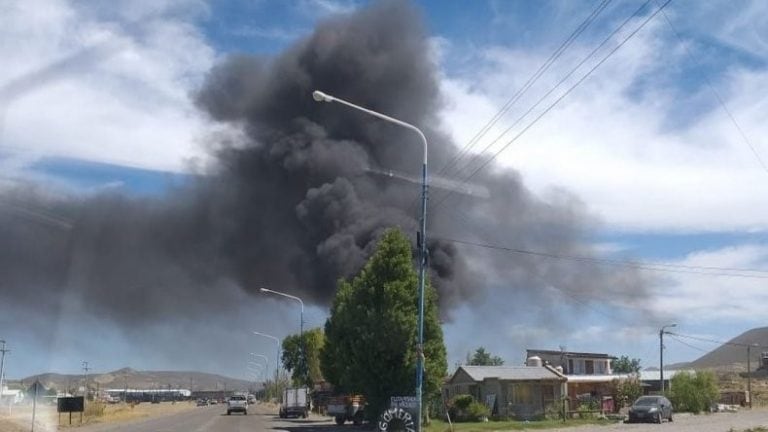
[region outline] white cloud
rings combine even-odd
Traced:
[[[612,228],[646,231],[694,231],[768,230],[768,201],[754,198],[768,195],[768,179],[708,89],[681,98],[679,88],[669,83],[668,75],[689,60],[662,21],[654,20],[557,106],[499,156],[500,164],[518,169],[529,186],[541,193],[553,187],[564,187],[574,192]],[[441,85],[449,104],[442,114],[443,122],[460,144],[466,143],[522,85],[550,53],[490,46],[479,54],[471,76],[446,74]],[[732,111],[765,160],[768,160],[768,147],[761,138],[768,135],[768,124],[764,120],[768,107],[768,97],[763,90],[768,72],[733,65],[726,76],[714,80]],[[475,148],[475,153],[489,145],[493,152],[498,150],[576,80],[574,76],[502,139],[492,142],[593,47],[577,43],[514,107]],[[705,100],[714,107],[699,114],[701,100]],[[594,62],[586,65],[575,77],[581,76]],[[451,46],[442,45],[443,55]],[[458,178],[472,171],[467,168]]]
[[[753,321],[764,314],[764,305],[768,303],[768,292],[764,289],[767,273],[743,272],[735,273],[759,276],[759,278],[712,276],[682,273],[671,276],[667,284],[657,287],[653,302],[654,309],[671,317],[676,317],[690,323],[702,324],[715,322],[736,323],[743,321]],[[747,244],[713,250],[701,251],[689,255],[677,263],[689,266],[712,267],[743,269],[759,269],[768,267],[768,246]],[[712,273],[734,273],[725,271],[711,270]]]
[[[0,74],[0,108],[4,113],[3,127],[0,131],[0,145],[22,150],[29,153],[77,158],[164,170],[183,171],[188,158],[204,156],[196,138],[205,130],[205,122],[191,104],[190,92],[202,79],[214,61],[214,53],[196,27],[190,23],[192,18],[206,12],[204,5],[195,1],[139,2],[108,10],[113,15],[104,17],[97,8],[82,10],[64,0],[18,2],[0,17],[0,40],[15,40],[19,44],[0,44],[0,54],[5,62]]]

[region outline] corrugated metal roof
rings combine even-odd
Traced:
[[[657,370],[650,370],[652,371],[644,370],[640,370],[640,381],[660,381],[660,372]],[[664,375],[665,381],[670,379],[676,375],[676,374],[686,372],[691,373],[695,373],[695,371],[690,369],[670,370],[664,369]]]
[[[556,373],[546,367],[532,366],[462,366],[458,369],[462,369],[475,381],[480,382],[486,379],[513,380],[559,380],[564,379]]]

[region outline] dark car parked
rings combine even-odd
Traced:
[[[671,423],[673,420],[673,415],[672,404],[666,397],[660,396],[642,396],[636,400],[629,410],[628,423],[641,422],[650,422],[661,423],[664,419],[668,419]]]

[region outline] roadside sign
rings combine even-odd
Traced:
[[[61,413],[76,412],[84,412],[84,399],[83,395],[78,397],[61,397],[57,399],[57,412]]]
[[[393,396],[390,400],[390,408],[401,408],[407,411],[416,410],[418,409],[418,399],[414,396]]]

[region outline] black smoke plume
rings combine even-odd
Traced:
[[[430,142],[430,165],[434,173],[456,155],[458,148],[440,128],[437,115],[442,104],[435,61],[418,12],[406,2],[379,2],[365,9],[322,22],[312,34],[275,57],[244,55],[230,57],[214,68],[194,97],[198,106],[213,119],[242,131],[241,138],[211,143],[214,163],[183,187],[176,188],[161,197],[139,198],[108,191],[97,195],[63,196],[32,185],[5,187],[0,208],[0,304],[26,308],[59,307],[64,297],[82,302],[93,316],[104,317],[121,325],[195,316],[229,309],[232,305],[219,293],[234,286],[251,293],[264,286],[297,294],[321,306],[331,300],[338,278],[350,276],[362,266],[383,230],[396,225],[415,238],[418,214],[418,184],[378,174],[389,170],[419,177],[421,146],[414,133],[335,104],[319,104],[310,97],[316,88],[422,127]],[[590,254],[590,233],[596,224],[577,200],[565,193],[546,201],[531,195],[515,172],[492,166],[471,181],[489,191],[487,199],[455,194],[438,206],[446,192],[432,188],[429,220],[431,281],[438,287],[444,312],[489,290],[509,294],[510,308],[526,303],[549,304],[548,288],[555,287],[590,303],[596,294],[627,302],[642,297],[643,281],[633,272],[585,267],[582,263],[503,254],[444,241],[448,237],[509,245],[551,253]]]

